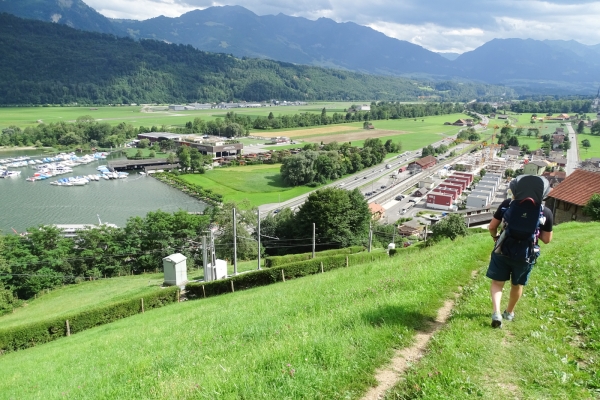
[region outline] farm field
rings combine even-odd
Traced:
[[[579,150],[579,159],[583,160],[591,158],[600,158],[600,136],[591,135],[591,133],[589,133],[589,129],[586,129],[585,133],[581,134],[577,134],[577,138]],[[586,150],[582,145],[581,142],[586,139],[590,140],[591,147]]]
[[[184,126],[186,122],[191,121],[198,116],[206,121],[213,120],[219,117],[223,118],[229,110],[241,114],[255,116],[268,116],[270,111],[276,115],[293,114],[303,112],[309,112],[320,113],[323,107],[340,112],[345,108],[349,107],[353,103],[339,102],[324,102],[322,103],[314,103],[304,106],[282,106],[264,107],[256,109],[243,109],[219,110],[215,109],[187,111],[166,111],[167,106],[155,107],[156,111],[147,112],[153,108],[144,108],[140,106],[67,107],[10,107],[0,108],[0,129],[13,125],[23,128],[37,125],[39,120],[45,123],[54,123],[63,121],[73,122],[79,117],[86,115],[92,116],[96,120],[106,122],[112,125],[117,125],[123,121],[136,127],[141,126]]]
[[[224,196],[224,202],[241,202],[247,199],[251,206],[257,206],[262,204],[283,202],[315,189],[306,186],[292,187],[285,185],[280,175],[280,164],[272,165],[262,164],[264,165],[242,166],[216,169],[208,171],[204,174],[192,174],[182,175],[181,178],[191,183],[199,185],[206,189],[209,189]]]
[[[597,387],[598,332],[596,328],[599,316],[595,295],[599,285],[595,271],[599,249],[588,238],[600,235],[599,223],[569,223],[556,226],[555,242],[544,247],[513,322],[497,330],[489,328],[489,281],[485,277],[491,243],[488,232],[444,242],[398,257],[206,299],[173,304],[36,347],[0,356],[0,392],[7,398],[245,398],[252,399],[335,398],[361,399],[369,389],[378,385],[374,376],[377,369],[391,370],[390,360],[397,352],[413,345],[416,335],[434,329],[437,310],[458,291],[462,294],[453,308],[448,321],[429,343],[423,358],[410,364],[401,381],[385,398],[539,398],[594,398]]]
[[[0,381],[0,392],[8,398],[59,398],[63,396],[93,398],[241,398],[255,399],[322,398],[359,398],[374,383],[373,372],[389,358],[393,349],[409,346],[416,332],[435,316],[436,311],[458,286],[469,282],[471,270],[481,266],[489,251],[483,245],[489,238],[480,235],[470,240],[458,240],[462,252],[448,252],[457,242],[399,257],[337,270],[272,285],[210,298],[170,305],[33,348],[4,355],[0,359],[0,372],[6,378]],[[432,259],[442,256],[445,251],[446,262],[434,266]]]

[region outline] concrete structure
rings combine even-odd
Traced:
[[[168,286],[183,286],[188,282],[187,277],[187,267],[186,262],[187,258],[183,255],[179,253],[176,253],[164,258],[163,257],[164,280],[163,285]]]
[[[477,190],[473,190],[469,195],[475,196],[486,197],[487,199],[487,203],[485,204],[490,204],[492,200],[493,196],[493,193],[489,191]]]
[[[444,210],[455,210],[453,195],[434,191],[428,194],[427,195],[427,202],[426,204],[428,208]]]
[[[435,181],[433,179],[427,178],[420,181],[419,180],[418,186],[419,188],[432,189],[433,189],[435,185]]]
[[[479,182],[474,188],[473,186],[473,191],[482,191],[491,192],[493,195],[496,191],[498,186],[485,182]]]
[[[227,261],[218,259],[217,258],[214,268],[211,263],[208,263],[205,270],[205,274],[204,281],[208,282],[227,278]]]
[[[600,172],[577,169],[568,176],[551,191],[546,202],[546,206],[552,210],[555,224],[576,220],[579,221],[589,221],[590,217],[584,214],[582,209],[593,195],[600,192]],[[591,241],[596,238],[590,238]]]

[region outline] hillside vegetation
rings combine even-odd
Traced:
[[[600,234],[600,224],[567,224],[556,227],[555,242],[545,247],[513,326],[502,331],[489,329],[488,282],[483,276],[492,242],[485,234],[440,243],[432,247],[380,262],[347,268],[251,290],[168,306],[41,346],[0,357],[0,392],[8,398],[60,398],[64,396],[88,398],[237,398],[267,399],[282,398],[359,398],[375,383],[373,371],[386,364],[394,350],[411,345],[415,333],[435,317],[437,310],[458,287],[466,285],[462,299],[448,326],[435,338],[430,355],[412,369],[407,384],[396,389],[391,398],[463,398],[478,394],[482,398],[547,397],[557,393],[569,398],[591,398],[597,385],[596,369],[598,304],[593,294],[598,292],[597,250],[588,239]],[[480,276],[471,282],[472,270],[480,270]],[[498,363],[490,362],[499,353]]]
[[[134,103],[213,102],[237,100],[260,101],[272,99],[293,100],[416,100],[420,95],[435,96],[442,100],[467,100],[489,96],[504,96],[505,88],[488,85],[447,83],[438,85],[439,89],[429,90],[428,84],[407,79],[377,76],[256,59],[239,59],[230,55],[202,52],[189,45],[177,45],[151,40],[136,41],[110,35],[79,31],[62,25],[18,18],[8,14],[0,14],[0,105],[91,103],[95,104]]]

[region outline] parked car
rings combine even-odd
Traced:
[[[395,200],[399,201],[405,198],[405,196],[403,195],[399,195],[395,197]]]

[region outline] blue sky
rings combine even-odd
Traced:
[[[176,17],[190,10],[222,5],[241,5],[259,15],[276,14],[281,13],[315,20],[320,17],[327,17],[339,22],[352,22],[368,26],[394,38],[410,41],[433,51],[456,52],[460,53],[471,50],[494,38],[522,38],[562,40],[576,40],[587,45],[600,44],[600,1],[582,0],[459,0],[263,0],[213,1],[209,0],[82,0],[105,16],[113,18],[147,19],[161,15]]]

